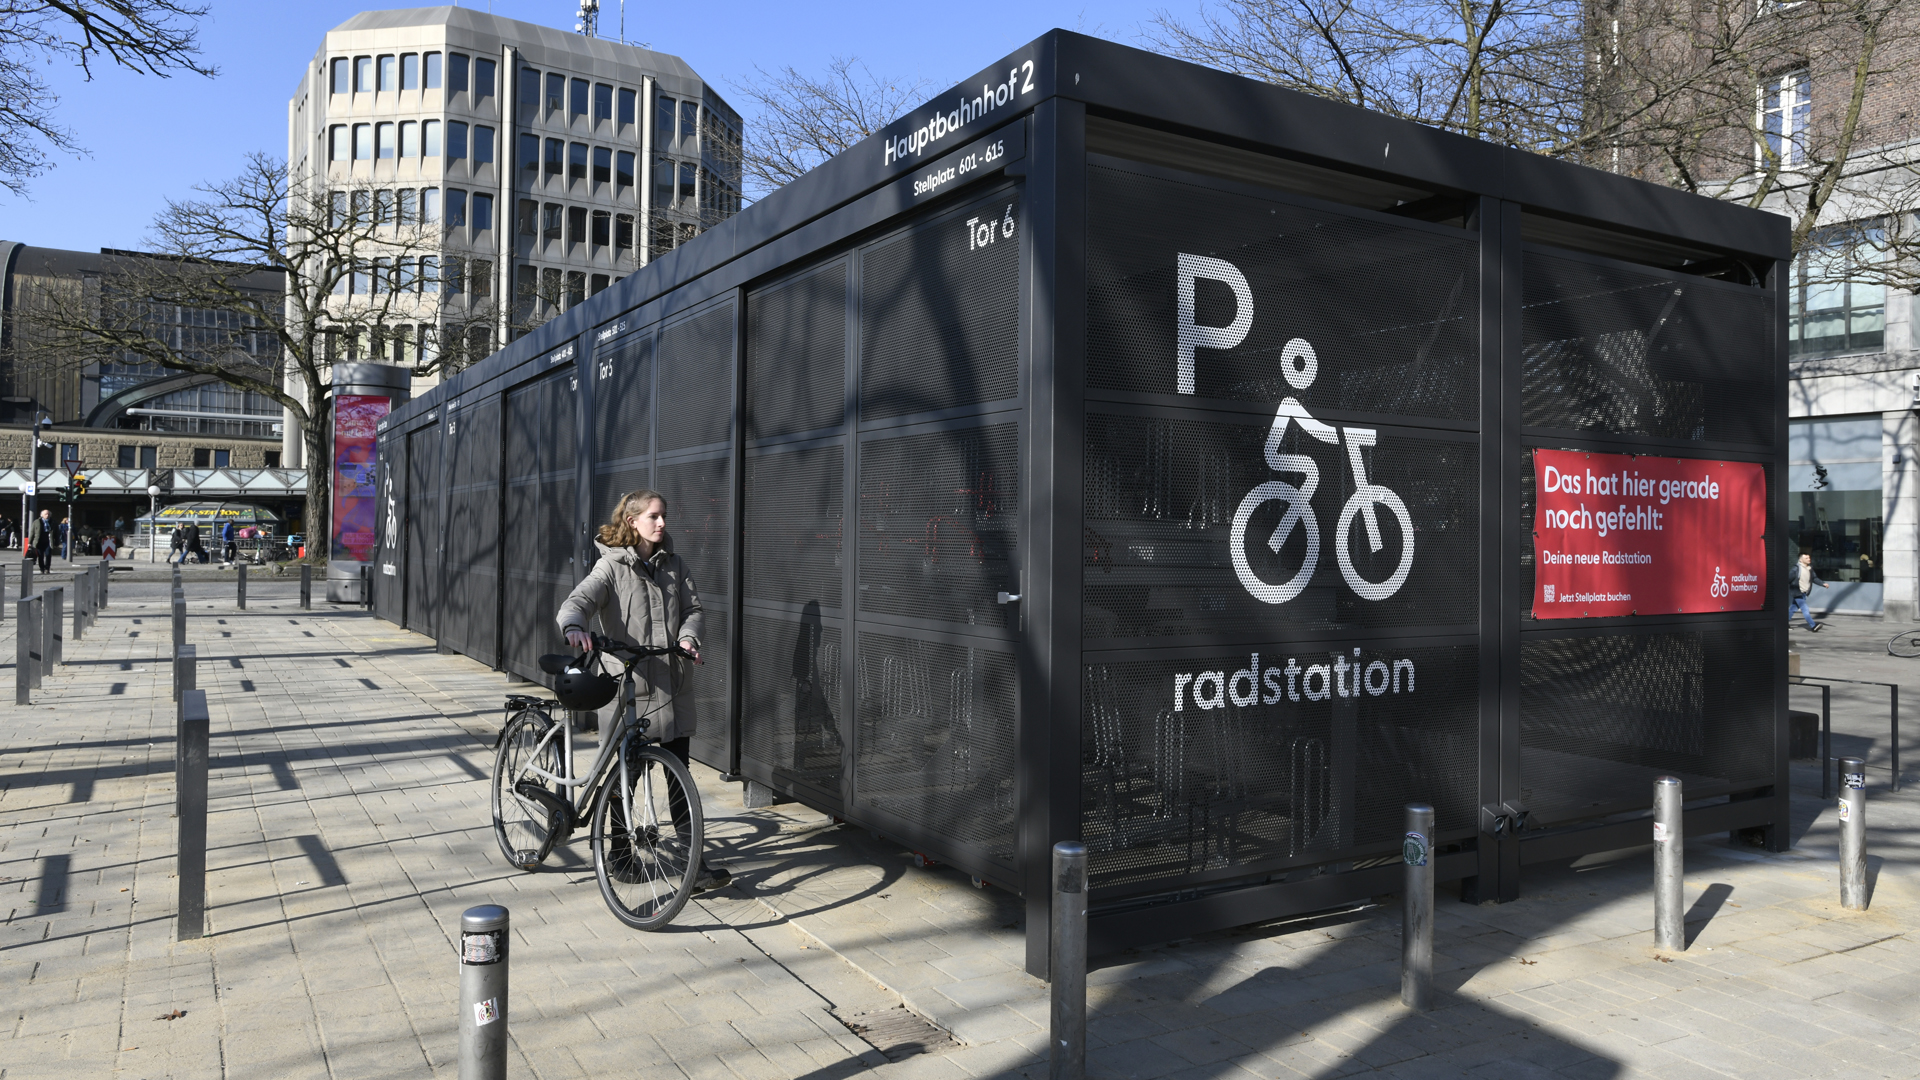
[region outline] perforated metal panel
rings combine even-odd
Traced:
[[[1089,390],[1173,394],[1273,404],[1295,397],[1312,413],[1327,409],[1469,421],[1478,418],[1479,252],[1475,236],[1463,232],[1226,189],[1204,182],[1098,166],[1088,168],[1088,262],[1087,385]],[[1244,276],[1254,308],[1242,340],[1229,348],[1196,347],[1188,391],[1180,388],[1178,267],[1182,255],[1225,262]],[[1233,328],[1240,313],[1234,290],[1216,267],[1197,271],[1192,297],[1195,326]],[[1304,388],[1284,378],[1282,355],[1295,338],[1313,347],[1318,370]]]
[[[1081,830],[1090,852],[1095,887],[1191,875],[1228,877],[1397,849],[1405,802],[1429,801],[1446,832],[1471,831],[1477,789],[1478,687],[1476,646],[1412,647],[1379,642],[1327,652],[1276,649],[1200,659],[1158,659],[1083,667]]]
[[[377,444],[377,466],[380,503],[376,511],[376,533],[379,538],[370,577],[374,610],[377,616],[396,625],[402,624],[405,618],[406,582],[402,552],[405,533],[402,515],[406,509],[407,439],[403,433],[391,429],[380,433]]]
[[[621,468],[649,468],[652,449],[653,396],[653,337],[650,331],[629,337],[611,349],[597,350],[594,357],[594,440],[596,473]],[[597,520],[605,520],[604,515],[597,514]]]
[[[693,671],[691,685],[676,702],[676,723],[683,726],[690,716],[696,725],[695,750],[703,761],[725,767],[730,750],[731,678],[729,657],[732,642],[729,609],[731,603],[732,499],[730,456],[662,463],[657,467],[657,488],[666,499],[668,528],[675,550],[685,562],[700,594],[703,613],[702,664]]]
[[[1773,300],[1765,291],[1529,248],[1525,253],[1522,398],[1523,422],[1527,427],[1770,446],[1779,405],[1775,382]]]
[[[1280,449],[1314,462],[1319,477],[1308,515],[1289,521],[1293,496],[1272,484],[1305,484],[1299,471],[1276,472],[1265,457],[1268,424],[1212,422],[1092,412],[1087,416],[1085,465],[1084,632],[1088,638],[1152,638],[1196,634],[1256,635],[1289,627],[1372,627],[1471,624],[1478,600],[1478,450],[1473,441],[1384,429],[1362,456],[1369,482],[1396,494],[1412,523],[1412,553],[1398,511],[1386,501],[1358,497],[1350,456],[1290,429]],[[1385,593],[1403,563],[1408,568],[1402,584],[1380,599],[1364,597],[1354,583]],[[1374,513],[1382,547],[1373,552],[1364,514]],[[1340,564],[1343,525],[1348,566]],[[1285,534],[1278,552],[1271,545],[1277,531]],[[1234,565],[1235,549],[1243,553],[1244,567]]]
[[[504,547],[507,556],[502,634],[506,665],[528,676],[535,674],[539,655],[563,650],[564,642],[554,627],[554,615],[583,572],[576,562],[576,542],[581,524],[576,521],[577,379],[569,366],[508,392],[506,400],[505,435]]]
[[[445,491],[440,473],[442,445],[438,426],[430,425],[408,434],[407,464],[408,476],[404,530],[406,597],[406,627],[424,635],[436,637],[443,598],[441,590],[442,550],[442,514]]]
[[[969,406],[1018,396],[1019,229],[1021,212],[1017,190],[1008,187],[875,242],[862,251],[860,301],[860,413],[865,420]]]
[[[1018,542],[1019,453],[1017,424],[1003,423],[989,426],[862,439],[859,464],[860,528],[859,610],[983,627],[1006,628],[1014,609],[996,602],[998,592],[1020,592],[1014,569]]]
[[[843,445],[837,442],[794,447],[783,446],[750,452],[746,463],[745,574],[748,600],[795,604],[815,604],[837,615],[843,603],[845,458]]]
[[[802,787],[815,804],[831,810],[840,806],[843,744],[847,734],[841,719],[842,630],[837,620],[825,620],[810,606],[798,614],[783,616],[750,609],[746,615],[743,642],[741,757],[767,769],[777,784]]]
[[[733,368],[736,313],[731,303],[711,307],[701,314],[666,326],[662,331],[657,348],[658,365],[657,390],[662,402],[672,402],[671,407],[659,409],[656,451],[661,453],[697,447],[723,447],[730,442],[734,400]]]
[[[845,423],[848,262],[842,259],[749,296],[746,400],[747,418],[746,436],[749,440],[835,428]]]
[[[450,413],[442,427],[450,460],[450,485],[447,493],[446,564],[442,587],[445,603],[440,635],[442,644],[490,665],[498,662],[500,589],[499,563],[501,486],[500,481],[502,400],[497,396],[466,402]]]
[[[1756,672],[1773,650],[1772,628],[1712,629],[1680,632],[1570,636],[1527,635],[1523,643],[1519,690],[1522,796],[1541,822],[1572,820],[1650,804],[1654,780],[1664,773],[1681,777],[1689,798],[1703,797],[1743,784],[1768,783],[1773,773],[1774,681]]]
[[[855,790],[859,809],[880,812],[915,825],[924,834],[1011,868],[1014,858],[1016,795],[1015,744],[1015,659],[1005,646],[928,641],[862,630],[856,659],[858,732],[855,744]]]

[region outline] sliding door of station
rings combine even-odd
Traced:
[[[554,626],[558,607],[584,573],[577,560],[577,410],[578,377],[571,362],[508,391],[504,407],[505,448],[502,472],[504,479],[502,535],[505,560],[502,637],[504,667],[521,675],[545,681],[536,664],[542,654],[565,651],[565,642]]]
[[[430,637],[437,636],[443,599],[441,591],[443,488],[441,474],[443,442],[439,428],[431,425],[407,433],[406,473],[407,477],[404,531],[405,628]]]
[[[441,586],[444,598],[440,637],[443,644],[489,665],[498,663],[499,641],[501,510],[502,398],[498,395],[449,403],[442,426],[449,456],[445,530],[445,563]]]

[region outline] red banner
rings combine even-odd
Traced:
[[[1763,466],[1750,463],[1541,450],[1534,451],[1537,504],[1534,527],[1536,566],[1533,612],[1536,618],[1553,619],[1761,609],[1764,605],[1767,571],[1765,563],[1766,487]]]

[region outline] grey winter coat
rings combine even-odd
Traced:
[[[560,607],[555,623],[561,632],[598,629],[605,635],[632,644],[660,647],[690,638],[699,647],[703,620],[697,589],[686,562],[673,552],[671,537],[666,535],[651,559],[643,561],[635,548],[617,548],[595,541],[601,558]],[[691,709],[674,710],[674,696],[686,692],[691,676],[690,662],[681,657],[650,657],[636,667],[636,703],[639,715],[651,719],[649,733],[665,741],[693,735],[695,719]],[[611,719],[621,704],[617,701],[603,711],[602,721]],[[609,659],[602,661],[608,673],[618,675],[620,665]]]

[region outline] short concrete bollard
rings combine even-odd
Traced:
[[[1435,813],[1432,805],[1415,803],[1405,807],[1405,834],[1403,842],[1404,885],[1402,971],[1401,999],[1404,1005],[1419,1012],[1432,1009],[1434,901],[1434,869],[1432,858]]]
[[[42,688],[46,665],[46,646],[44,622],[46,610],[45,597],[36,594],[23,601],[23,622],[15,629],[26,640],[29,648],[28,675],[30,689],[36,690]]]
[[[176,589],[173,595],[171,616],[172,622],[172,636],[173,644],[176,649],[186,642],[186,608],[183,590]]]
[[[34,595],[33,583],[34,569],[34,563],[30,555],[23,559],[21,566],[21,581],[20,594],[22,598]]]
[[[1084,843],[1065,841],[1053,845],[1050,956],[1049,974],[1051,990],[1050,1027],[1050,1080],[1082,1080],[1085,1076],[1086,1036],[1087,914],[1088,855]]]
[[[87,572],[83,571],[74,576],[74,602],[72,615],[70,637],[77,642],[83,640],[87,622],[88,601],[91,590],[91,584],[87,577]]]
[[[182,701],[178,728],[179,748],[176,787],[178,794],[177,864],[178,896],[176,939],[180,941],[206,936],[205,874],[206,869],[210,716],[204,691],[190,690]]]
[[[300,608],[305,609],[312,609],[312,565],[303,563],[300,567]]]
[[[509,911],[498,905],[481,905],[466,910],[461,917],[460,954],[460,999],[458,1063],[458,1080],[503,1080],[506,1076],[509,977]]]
[[[16,601],[16,705],[31,705],[31,690],[37,685],[36,676],[39,661],[38,636],[33,630],[33,623],[38,602],[37,598],[24,598]]]
[[[244,611],[246,607],[247,578],[248,566],[244,562],[237,564],[237,608]]]
[[[1655,943],[1657,948],[1678,952],[1685,950],[1684,909],[1684,840],[1682,783],[1677,777],[1663,776],[1656,780],[1654,805],[1655,921]]]
[[[1864,910],[1868,907],[1867,884],[1867,865],[1865,847],[1865,762],[1853,756],[1839,759],[1840,789],[1838,808],[1840,832],[1839,850],[1841,902],[1843,908],[1849,910]]]
[[[53,666],[64,664],[64,645],[65,587],[55,587],[42,590],[45,605],[43,619],[45,648],[43,664],[50,670]]]
[[[110,601],[111,564],[103,563],[100,579],[100,600],[99,607],[103,609],[109,605]]]
[[[173,701],[178,702],[184,700],[185,693],[197,687],[197,647],[192,644],[183,644],[175,650],[173,681]]]

